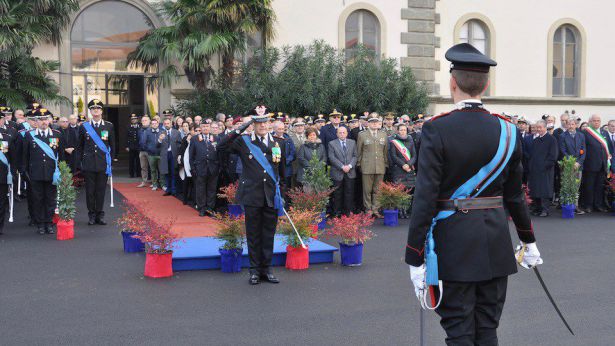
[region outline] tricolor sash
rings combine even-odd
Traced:
[[[278,210],[278,216],[284,215],[284,202],[281,196],[279,184],[279,180],[276,176],[272,166],[265,156],[261,149],[253,144],[249,136],[244,135],[242,138],[244,142],[257,162],[262,166],[273,181],[275,185],[274,208]]]
[[[410,152],[406,146],[399,140],[397,139],[393,139],[391,142],[393,143],[395,147],[398,151],[404,158],[406,161],[410,161],[411,160],[411,156]]]
[[[515,126],[499,118],[501,129],[499,144],[496,154],[488,164],[483,167],[472,177],[457,189],[449,199],[457,199],[474,198],[480,194],[484,189],[492,183],[505,167],[515,149],[517,131]],[[445,219],[457,212],[453,210],[442,210],[433,218],[431,226],[426,235],[425,255],[426,269],[426,284],[432,286],[439,286],[437,256],[435,252],[435,242],[433,238],[433,231],[437,221]]]
[[[611,156],[606,139],[596,130],[588,126],[586,129],[589,134],[590,135],[599,142],[606,154],[607,160],[607,170],[610,170],[611,162],[610,163]]]
[[[49,144],[36,137],[35,135],[32,135],[33,141],[43,150],[44,154],[53,160],[54,160],[55,165],[55,169],[53,174],[52,181],[53,185],[57,185],[59,183],[60,179],[60,172],[58,166],[58,156],[54,153],[53,149],[49,146]]]
[[[84,122],[82,125],[93,140],[99,149],[105,153],[106,159],[106,173],[107,177],[112,175],[111,164],[111,159],[110,150],[104,143],[100,137],[96,132],[92,126],[90,122]]]

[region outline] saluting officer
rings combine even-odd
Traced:
[[[2,235],[4,226],[8,203],[9,199],[1,197],[8,194],[9,185],[13,184],[13,177],[15,174],[15,156],[16,152],[14,142],[15,144],[15,136],[14,129],[10,128],[6,128],[5,124],[4,114],[0,112],[0,123],[2,124],[0,127],[0,235]]]
[[[52,219],[57,203],[57,193],[56,186],[59,182],[60,174],[58,167],[58,162],[63,159],[61,144],[61,135],[59,131],[50,129],[51,113],[43,107],[33,112],[37,119],[37,129],[32,131],[23,138],[23,153],[20,171],[25,173],[30,186],[28,193],[31,203],[33,220],[36,225],[39,234],[53,234]]]
[[[141,127],[139,123],[139,119],[136,114],[132,114],[130,118],[130,125],[127,130],[126,141],[126,150],[129,154],[129,174],[131,178],[140,177],[139,140],[139,135]]]
[[[221,151],[229,150],[240,157],[243,169],[239,182],[237,197],[245,211],[245,219],[248,250],[250,261],[250,272],[249,283],[253,285],[259,284],[261,279],[274,283],[279,283],[278,279],[274,276],[270,269],[273,251],[274,237],[279,213],[283,207],[283,202],[280,192],[281,188],[277,189],[273,179],[280,181],[280,177],[284,177],[284,155],[282,143],[268,132],[268,124],[269,118],[266,114],[266,107],[260,104],[250,114],[252,118],[220,141],[217,149]],[[250,136],[239,136],[254,122],[254,133]],[[268,167],[274,176],[269,176]]]
[[[79,143],[77,147],[77,156],[81,164],[81,170],[84,174],[86,191],[86,201],[89,220],[87,225],[95,225],[93,224],[106,225],[103,208],[107,179],[111,174],[111,158],[115,150],[115,138],[114,127],[112,123],[102,119],[102,110],[104,105],[102,101],[98,99],[93,99],[88,103],[88,107],[92,116],[92,120],[83,123],[80,128],[79,139]]]
[[[522,174],[522,148],[519,136],[512,142],[516,131],[513,125],[486,110],[480,99],[488,84],[489,68],[497,64],[466,42],[454,46],[444,54],[451,64],[450,92],[457,109],[424,122],[418,163],[419,167],[406,249],[405,260],[410,266],[410,275],[418,297],[424,287],[425,273],[424,257],[426,251],[431,254],[431,247],[425,247],[426,239],[430,242],[429,234],[433,235],[437,257],[437,275],[443,286],[440,305],[436,310],[447,335],[446,343],[450,345],[497,345],[497,328],[505,300],[508,276],[517,271],[505,208],[512,218],[521,241],[527,246],[522,265],[536,265],[542,263],[535,241],[532,225],[521,184]],[[429,233],[435,214],[442,218]],[[508,162],[497,148],[505,148],[503,153],[510,152]],[[433,263],[432,256],[426,256]]]

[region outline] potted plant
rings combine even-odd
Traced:
[[[174,234],[171,230],[174,220],[162,223],[147,218],[143,220],[143,227],[133,237],[140,239],[145,245],[146,258],[144,272],[144,276],[152,278],[158,278],[169,277],[173,275],[172,264],[173,245],[178,239],[178,235]]]
[[[73,185],[73,176],[66,162],[62,161],[59,164],[60,176],[61,178],[58,187],[58,212],[57,231],[56,236],[57,240],[68,240],[74,238],[74,218],[76,211],[75,205],[76,195],[76,191]]]
[[[241,271],[243,245],[245,237],[245,219],[243,215],[235,216],[230,214],[215,214],[214,218],[223,226],[217,230],[215,238],[225,242],[219,250],[221,257],[221,271],[225,273],[233,273]]]
[[[374,220],[371,216],[365,213],[353,214],[352,212],[349,216],[343,215],[338,218],[335,218],[329,221],[329,227],[326,233],[327,237],[339,237],[341,241],[339,242],[340,248],[341,264],[347,266],[358,266],[362,264],[363,243],[371,238],[375,235],[369,229]]]
[[[560,201],[562,208],[562,217],[571,219],[574,218],[574,214],[578,200],[579,194],[580,179],[579,178],[579,169],[575,157],[570,155],[563,158],[559,163],[561,171]]]
[[[384,226],[398,226],[398,220],[399,208],[408,208],[412,199],[410,192],[403,184],[398,184],[385,182],[381,182],[377,195],[377,199],[383,211],[384,217]]]
[[[319,210],[321,213],[321,221],[318,225],[318,229],[324,229],[326,226],[326,208],[328,204],[330,195],[332,191],[331,186],[332,188],[333,183],[330,177],[329,168],[324,161],[320,161],[316,155],[313,155],[309,162],[305,170],[305,173],[303,185],[303,191],[309,194],[316,194],[323,197],[322,202],[324,206]]]
[[[135,205],[131,202],[126,201],[124,205],[124,210],[121,216],[115,221],[120,228],[123,241],[123,248],[125,253],[144,252],[144,243],[138,238],[134,237],[136,234],[142,232],[144,225],[144,217]]]
[[[319,212],[300,210],[290,207],[288,213],[293,223],[292,225],[286,217],[282,217],[278,223],[280,232],[285,236],[285,242],[287,245],[286,268],[293,270],[301,270],[309,268],[309,248],[307,242],[313,233],[312,225],[319,222]],[[305,248],[301,245],[305,243]],[[300,241],[297,232],[301,238]]]
[[[236,197],[238,186],[238,182],[234,182],[220,189],[222,193],[218,193],[218,197],[226,200],[228,204],[228,211],[231,216],[236,217],[243,215],[243,211],[242,206],[238,204]]]
[[[326,189],[326,190],[317,192],[312,190],[307,193],[301,186],[288,190],[287,194],[293,206],[296,210],[309,211],[319,214],[319,218],[321,221],[313,225],[315,234],[316,235],[319,229],[324,229],[323,222],[326,223],[326,214],[324,211],[326,209],[332,189]]]

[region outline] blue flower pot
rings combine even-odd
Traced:
[[[327,220],[326,212],[322,212],[321,215],[321,220],[318,224],[318,229],[320,230],[324,230],[326,228],[326,224]]]
[[[219,251],[221,255],[221,271],[225,273],[234,273],[241,272],[242,256],[243,249],[240,248],[236,249],[224,249],[220,248]]]
[[[573,219],[575,215],[575,205],[571,204],[564,204],[566,205],[562,205],[562,218],[569,219]]]
[[[131,237],[137,233],[132,232],[122,231],[123,244],[124,252],[127,253],[132,253],[143,252],[144,250],[144,245],[141,241],[141,240]]]
[[[359,266],[362,264],[363,244],[347,245],[343,243],[339,243],[340,247],[340,253],[341,261],[342,265],[347,266]]]
[[[387,209],[383,210],[384,221],[384,225],[386,226],[390,226],[395,227],[393,226],[398,226],[398,215],[399,211],[397,209],[393,210],[385,210]]]
[[[233,204],[229,204],[228,207],[228,211],[231,216],[237,218],[242,216],[243,214],[243,209],[241,205]]]

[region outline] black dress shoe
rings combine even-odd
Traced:
[[[48,224],[46,225],[45,226],[45,233],[50,234],[55,234],[55,229],[54,231],[53,225],[49,224]]]
[[[256,274],[251,274],[249,280],[250,285],[256,285],[260,283],[260,280],[258,275]]]
[[[262,275],[260,277],[264,280],[275,284],[280,283],[279,279],[272,274],[273,273],[270,273],[266,274],[260,274]]]
[[[548,212],[544,211],[542,212],[537,216],[542,217],[547,217],[549,216]]]
[[[94,221],[96,221],[96,224],[101,225],[107,225],[107,223],[101,218],[98,219]]]
[[[604,208],[600,207],[595,209],[597,212],[603,212],[601,213],[608,212],[608,210]]]
[[[200,210],[199,212],[199,216],[201,217],[205,217],[206,215],[206,211],[204,210]]]
[[[94,217],[92,216],[93,217],[89,217],[88,225],[95,225],[96,223],[96,221]]]
[[[45,229],[41,226],[39,226],[38,229],[37,233],[40,235],[44,235],[45,233]]]

